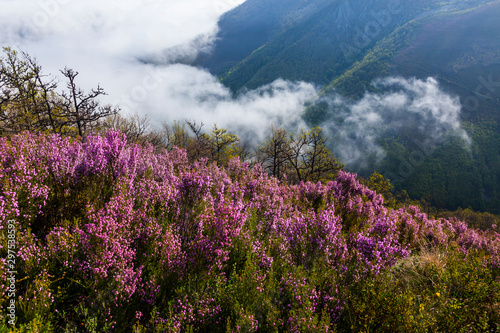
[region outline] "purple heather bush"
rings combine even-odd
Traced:
[[[17,329],[28,329],[38,325],[44,330],[62,331],[79,329],[100,331],[217,332],[308,332],[349,330],[359,324],[351,317],[362,310],[352,308],[351,298],[385,276],[387,284],[397,264],[411,259],[424,249],[437,248],[469,261],[477,260],[492,276],[500,270],[500,235],[494,231],[473,230],[458,220],[431,219],[415,205],[394,210],[384,207],[382,196],[358,183],[356,175],[341,171],[336,179],[328,183],[286,185],[267,175],[259,165],[251,169],[235,158],[224,168],[203,160],[189,163],[186,151],[175,148],[169,151],[156,152],[153,148],[129,144],[122,133],[111,131],[105,136],[89,136],[82,140],[27,132],[0,140],[0,277],[1,311],[6,312],[8,288],[6,281],[7,221],[14,220],[16,225],[18,287]],[[451,285],[447,289],[450,293],[458,287]],[[488,298],[494,305],[498,296]],[[12,329],[5,321],[0,327]]]

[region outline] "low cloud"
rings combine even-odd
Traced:
[[[436,145],[447,135],[455,135],[462,138],[465,142],[469,143],[470,139],[461,125],[460,119],[461,107],[459,98],[444,92],[435,78],[430,77],[425,80],[420,80],[415,78],[407,79],[399,77],[391,77],[374,81],[374,85],[381,93],[367,93],[360,99],[355,101],[347,99],[339,95],[322,96],[320,102],[327,105],[328,119],[322,125],[327,129],[333,144],[333,148],[342,161],[348,165],[361,169],[370,167],[366,164],[369,155],[379,162],[385,157],[386,153],[380,143],[381,138],[395,135],[409,138],[426,146]]]
[[[141,113],[147,113],[157,124],[163,121],[170,122],[175,120],[192,119],[210,126],[215,123],[250,139],[257,143],[263,140],[271,125],[295,130],[306,127],[301,117],[306,104],[311,102],[318,98],[317,90],[314,85],[302,82],[293,82],[278,80],[255,90],[251,90],[234,97],[230,89],[221,84],[217,77],[213,76],[207,71],[181,64],[174,64],[166,66],[160,66],[144,65],[142,69],[146,74],[142,80],[142,84],[128,87],[127,94],[123,94],[115,103],[120,105],[127,111],[140,110]]]

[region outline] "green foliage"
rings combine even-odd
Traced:
[[[480,253],[475,253],[469,256],[468,260],[464,260],[464,255],[457,251],[435,249],[414,254],[403,260],[390,271],[362,283],[352,286],[349,299],[348,316],[344,317],[341,326],[344,330],[379,332],[395,331],[414,332],[484,332],[499,330],[500,314],[498,304],[500,297],[500,287],[498,275],[485,267]]]
[[[215,123],[213,128],[207,139],[209,144],[212,148],[212,160],[216,162],[219,165],[226,165],[233,158],[239,155],[238,152],[238,148],[237,143],[241,140],[234,134],[228,133],[226,129],[218,128]]]
[[[469,208],[465,209],[459,209],[453,212],[448,211],[444,212],[440,212],[437,214],[439,217],[450,218],[456,218],[467,223],[471,228],[483,230],[490,230],[494,228],[500,227],[500,216],[487,213],[476,212]]]
[[[375,171],[368,179],[363,182],[364,185],[373,190],[384,197],[384,204],[386,207],[395,208],[396,200],[393,195],[393,191],[394,187],[384,176]]]
[[[232,68],[221,73],[222,81],[235,91],[245,88],[255,88],[279,78],[308,81],[322,84],[325,96],[334,90],[347,97],[360,97],[366,92],[380,92],[372,84],[373,80],[390,75],[421,78],[431,76],[437,77],[444,89],[458,95],[464,107],[462,113],[466,129],[474,143],[469,152],[456,142],[445,142],[427,159],[424,165],[418,165],[410,176],[401,176],[398,170],[402,159],[407,161],[416,148],[407,142],[416,138],[400,136],[394,139],[403,146],[401,151],[392,143],[388,143],[388,159],[381,165],[374,165],[370,172],[377,170],[391,180],[399,194],[405,190],[413,200],[422,200],[441,209],[453,210],[470,207],[475,210],[500,214],[499,117],[498,60],[499,40],[490,32],[498,28],[499,5],[488,1],[441,1],[399,2],[402,10],[378,30],[373,30],[373,35],[363,38],[364,28],[377,24],[374,14],[387,9],[387,3],[364,4],[360,2],[349,4],[353,10],[344,12],[339,2],[303,9],[307,14],[301,15],[296,3],[280,4],[281,12],[266,18],[274,23],[261,31],[268,41],[260,34],[252,49],[233,59]],[[264,16],[259,7],[249,4],[234,10],[221,21],[221,28],[233,36],[246,36],[219,42],[224,51],[239,50],[239,44],[257,35],[254,30],[242,31],[235,29],[242,21],[253,27],[257,18]],[[321,101],[306,108],[304,118],[311,126],[321,126],[329,117],[325,103]],[[278,22],[287,11],[292,22],[281,26]],[[223,53],[219,54],[216,46],[216,54],[210,63],[216,63]],[[479,106],[472,109],[466,104],[472,100]],[[389,172],[398,177],[388,177]],[[360,39],[365,43],[360,48]]]
[[[399,139],[390,140],[387,146],[387,157],[379,168],[384,170],[384,176],[389,179],[397,191],[407,190],[410,197],[419,200],[426,200],[430,205],[443,210],[455,210],[468,207],[477,211],[488,211],[496,214],[500,212],[498,188],[500,176],[500,161],[497,153],[500,148],[500,136],[487,122],[475,125],[468,125],[472,134],[472,146],[465,145],[456,139],[450,138],[434,148],[426,149]],[[419,161],[413,160],[411,154],[425,157]]]

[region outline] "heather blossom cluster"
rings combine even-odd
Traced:
[[[250,169],[247,164],[234,159],[224,168],[203,160],[189,163],[185,150],[175,149],[157,152],[152,148],[129,143],[121,132],[111,131],[105,136],[89,136],[82,140],[26,132],[0,141],[0,252],[5,255],[6,220],[13,219],[18,225],[19,288],[23,290],[24,321],[34,320],[35,314],[28,309],[42,307],[53,314],[64,308],[70,319],[52,318],[55,322],[68,324],[80,317],[93,316],[101,323],[114,330],[120,325],[152,325],[161,331],[183,332],[188,328],[232,327],[234,331],[256,331],[267,326],[291,331],[316,330],[330,327],[338,319],[346,300],[340,286],[379,274],[425,246],[456,247],[465,254],[476,251],[487,253],[488,265],[500,268],[500,238],[497,233],[472,230],[458,220],[430,219],[415,205],[392,211],[383,206],[383,197],[359,183],[355,175],[341,171],[336,179],[326,184],[316,183],[284,184],[266,174],[260,166]],[[332,272],[324,281],[315,277],[314,272],[320,268]],[[3,283],[0,290],[3,301],[8,290]],[[5,277],[5,268],[0,268],[0,273]]]

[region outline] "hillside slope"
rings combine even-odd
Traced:
[[[471,146],[467,148],[454,141],[440,142],[431,155],[415,168],[410,177],[402,177],[401,166],[418,147],[411,143],[416,139],[407,133],[400,133],[393,137],[380,136],[378,144],[386,150],[386,158],[380,163],[372,163],[370,170],[361,170],[351,164],[351,169],[357,172],[380,171],[415,198],[427,198],[433,205],[449,209],[470,206],[477,210],[500,212],[500,111],[500,38],[497,32],[500,31],[500,0],[441,1],[433,0],[418,1],[341,0],[329,1],[272,1],[269,9],[260,0],[249,0],[220,19],[219,39],[212,54],[200,60],[199,64],[208,68],[236,93],[261,86],[279,78],[312,82],[322,87],[322,95],[327,96],[334,92],[356,100],[368,91],[382,93],[381,88],[372,84],[375,79],[389,76],[414,77],[421,79],[435,77],[444,91],[460,98],[463,108],[461,116],[462,124],[471,139]],[[338,111],[323,102],[305,109],[304,119],[312,125],[327,125],[333,117],[338,117]]]
[[[199,62],[222,77],[224,83],[236,91],[243,87],[251,89],[273,81],[278,78],[307,81],[326,85],[344,75],[356,62],[360,61],[388,36],[401,27],[413,28],[408,22],[428,22],[434,19],[441,20],[444,15],[449,15],[471,9],[489,2],[485,0],[457,1],[442,2],[433,0],[409,1],[354,0],[318,1],[273,1],[264,3],[258,0],[250,0],[224,16],[219,22],[220,32],[212,55]],[[400,42],[391,46],[391,52],[396,52],[408,46]],[[404,28],[403,34],[410,34],[412,30]]]
[[[252,52],[270,41],[288,28],[307,19],[313,14],[322,9],[330,1],[324,0],[313,1],[305,0],[291,0],[287,1],[277,0],[257,0],[245,2],[236,9],[225,14],[219,21],[220,30],[214,48],[213,53],[200,55],[197,63],[209,68],[214,72],[220,75],[252,54]]]
[[[203,160],[192,163],[187,160],[188,151],[176,149],[159,151],[127,142],[125,135],[111,130],[106,135],[72,139],[46,134],[25,132],[0,140],[0,278],[9,282],[0,285],[0,332],[43,332],[258,332],[456,332],[465,327],[473,332],[494,332],[500,330],[500,280],[500,236],[494,229],[474,230],[456,219],[432,219],[415,206],[387,210],[382,196],[360,184],[355,175],[341,171],[337,178],[326,184],[302,183],[290,186],[268,176],[259,165],[252,168],[235,158],[224,168]]]

